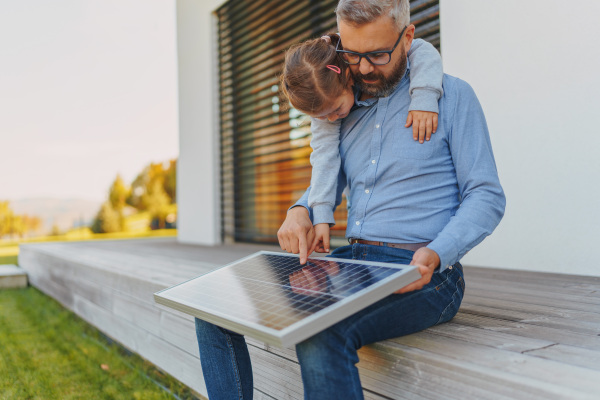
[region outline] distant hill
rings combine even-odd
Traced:
[[[13,211],[17,214],[25,214],[40,217],[43,221],[43,233],[49,233],[55,223],[62,232],[75,226],[86,225],[90,225],[101,205],[101,201],[94,201],[78,199],[37,198],[26,198],[28,199],[11,200],[10,205]]]

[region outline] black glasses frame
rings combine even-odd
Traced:
[[[357,65],[361,62],[363,57],[367,59],[367,61],[373,65],[384,65],[388,64],[391,60],[392,54],[400,42],[407,27],[406,25],[401,32],[396,42],[391,50],[387,51],[374,51],[365,53],[361,53],[350,51],[338,49],[339,45],[340,47],[341,40],[339,40],[336,46],[336,51],[342,60],[346,63],[350,65]],[[375,55],[384,54],[388,54],[389,58],[387,62],[382,64],[378,64],[373,62],[369,57],[369,55],[373,56]],[[344,53],[354,55],[359,57],[358,62],[352,63],[345,59],[343,56]]]

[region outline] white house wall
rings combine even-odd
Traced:
[[[218,243],[220,239],[218,128],[217,101],[217,59],[215,55],[216,36],[214,11],[226,1],[218,0],[177,0],[177,31],[180,149],[179,157],[177,194],[178,202],[178,238],[180,242],[187,243],[211,245]]]
[[[598,123],[600,84],[600,54],[598,20],[600,13],[600,2],[593,0],[558,1],[554,0],[441,0],[441,46],[445,71],[470,83],[479,97],[487,118],[501,180],[507,196],[506,214],[497,231],[463,259],[465,264],[531,270],[592,275],[600,275],[600,244],[600,168]]]
[[[554,0],[440,0],[442,51],[445,71],[469,82],[477,93],[487,117],[501,180],[507,195],[506,215],[495,233],[462,259],[468,265],[599,275],[600,271],[595,262],[600,258],[600,247],[597,242],[600,219],[600,159],[597,155],[600,145],[596,119],[600,81],[597,69],[600,65],[597,18],[600,13],[600,3],[595,0],[558,1]],[[180,156],[178,195],[179,207],[179,240],[186,243],[214,244],[219,241],[219,203],[216,95],[214,46],[214,11],[225,1],[215,0],[177,0],[179,71]]]

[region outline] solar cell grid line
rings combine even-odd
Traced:
[[[157,304],[175,309],[239,333],[253,337],[266,343],[288,348],[385,297],[394,291],[420,278],[417,268],[413,266],[322,257],[310,257],[305,265],[300,265],[298,255],[262,251],[233,262],[222,267],[153,294]]]

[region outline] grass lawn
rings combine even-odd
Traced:
[[[24,289],[0,290],[0,399],[171,399],[175,398],[186,399],[195,398],[189,389],[171,377],[160,372],[151,364],[137,356],[127,352],[121,347],[110,343],[100,332],[50,298],[33,287]]]

